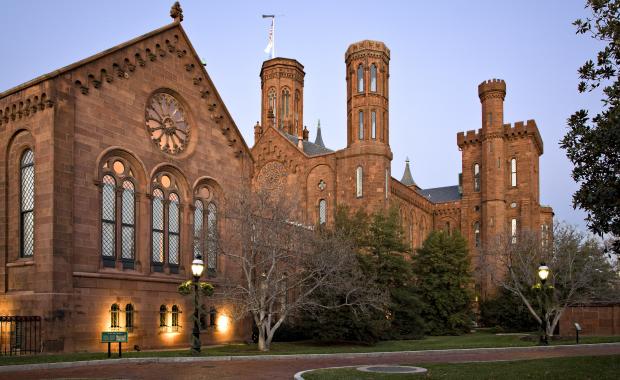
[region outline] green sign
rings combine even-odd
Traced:
[[[102,343],[127,343],[128,341],[128,333],[126,332],[101,332],[102,336],[101,339]]]

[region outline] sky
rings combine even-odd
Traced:
[[[558,143],[566,132],[566,119],[579,108],[600,111],[600,94],[578,94],[577,68],[594,56],[600,47],[592,38],[576,35],[572,20],[589,16],[583,0],[460,1],[289,1],[210,1],[186,0],[181,2],[184,16],[183,26],[196,50],[207,64],[207,70],[248,145],[253,145],[253,126],[260,118],[260,66],[268,57],[263,50],[267,44],[269,21],[262,18],[262,14],[276,14],[276,55],[296,59],[305,66],[304,120],[314,140],[317,120],[321,120],[323,139],[328,148],[339,149],[346,146],[346,94],[344,54],[349,44],[365,39],[382,40],[391,50],[390,73],[390,143],[393,153],[392,176],[401,179],[406,157],[410,158],[414,181],[423,188],[456,185],[461,167],[460,153],[456,144],[456,132],[481,128],[481,112],[476,86],[485,79],[500,78],[507,82],[504,123],[535,119],[544,142],[544,153],[540,159],[541,204],[553,206],[557,220],[569,222],[585,229],[585,213],[572,207],[572,195],[578,187],[570,177],[572,167]],[[173,1],[149,0],[64,1],[4,0],[0,35],[4,36],[0,56],[0,92],[172,22],[168,13]]]

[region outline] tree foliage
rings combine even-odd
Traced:
[[[473,296],[471,289],[472,279],[470,271],[470,262],[468,254],[467,243],[458,231],[451,234],[443,231],[433,231],[414,256],[413,271],[416,278],[416,285],[423,304],[422,317],[426,323],[428,333],[432,335],[458,334],[468,332],[472,323],[471,304]]]
[[[603,48],[597,53],[595,61],[589,59],[578,70],[580,81],[577,89],[581,93],[602,89],[602,110],[590,119],[588,110],[582,109],[574,113],[568,120],[568,131],[560,144],[573,164],[572,177],[580,186],[573,198],[573,205],[587,211],[588,226],[592,232],[601,235],[608,233],[615,235],[614,250],[620,255],[620,242],[617,238],[620,234],[620,80],[619,76],[620,64],[620,0],[586,0],[586,7],[592,11],[591,17],[574,21],[578,34],[587,35],[594,39],[603,43]]]

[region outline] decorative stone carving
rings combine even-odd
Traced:
[[[170,12],[170,17],[174,19],[175,22],[182,22],[183,20],[183,12],[179,2],[177,0],[172,6]]]
[[[153,141],[162,152],[170,154],[177,154],[183,151],[186,147],[189,141],[190,135],[190,127],[186,119],[185,113],[182,106],[172,95],[165,93],[158,93],[153,95],[147,104],[146,113],[146,126],[150,134]]]
[[[277,161],[271,161],[262,167],[258,175],[258,181],[257,181],[259,188],[268,191],[272,193],[278,193],[282,190],[286,180],[286,170],[283,164]]]

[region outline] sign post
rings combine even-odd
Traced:
[[[128,333],[120,331],[113,331],[111,332],[102,332],[101,339],[101,343],[108,343],[108,358],[112,357],[111,356],[111,343],[119,343],[118,357],[122,357],[122,343],[128,343]]]

